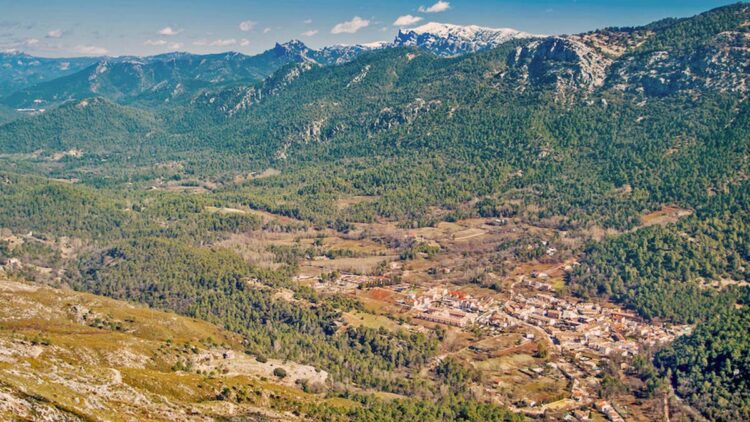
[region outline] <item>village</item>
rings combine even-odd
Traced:
[[[384,276],[345,275],[332,282],[348,291],[376,288],[389,290],[395,294],[395,303],[411,317],[452,327],[465,328],[476,326],[498,333],[522,326],[538,328],[548,337],[559,352],[574,353],[591,353],[602,356],[618,355],[624,357],[632,357],[644,346],[651,347],[672,341],[676,337],[689,332],[689,326],[671,326],[644,321],[633,312],[619,308],[612,304],[605,305],[554,296],[548,284],[522,277],[519,284],[526,288],[525,293],[515,292],[475,297],[458,289],[445,286],[422,288],[404,283],[393,284]]]
[[[619,396],[602,397],[602,376],[614,366],[624,381],[633,359],[688,332],[690,327],[643,320],[636,314],[603,299],[586,300],[572,295],[566,287],[566,275],[578,265],[580,240],[570,235],[509,220],[476,218],[455,223],[440,223],[435,228],[407,229],[375,224],[344,236],[322,231],[264,233],[263,242],[273,241],[281,251],[299,252],[299,268],[293,280],[324,295],[342,295],[357,299],[362,307],[342,314],[340,330],[352,325],[380,329],[442,334],[440,344],[434,358],[423,368],[426,375],[445,358],[455,359],[482,374],[472,386],[472,394],[533,418],[548,417],[570,420],[649,420],[651,413],[643,412],[636,399]],[[255,247],[253,238],[234,236],[221,245],[247,251],[249,258],[275,265],[274,256],[263,243]],[[11,247],[24,242],[43,243],[67,251],[68,240],[49,242],[32,235],[2,234]],[[279,289],[274,298],[304,305],[290,289]],[[1,263],[10,269],[30,269],[30,264],[11,258]],[[245,282],[254,288],[264,288],[258,279],[248,278]]]
[[[483,339],[501,338],[508,335],[521,335],[520,340],[505,350],[487,351],[481,344],[487,340],[467,345],[466,351],[479,355],[501,356],[507,352],[528,350],[532,345],[545,344],[548,349],[547,364],[518,368],[519,372],[534,379],[543,375],[564,381],[567,398],[551,403],[541,403],[530,399],[505,404],[529,416],[538,417],[545,415],[547,411],[569,411],[567,420],[589,420],[586,412],[580,409],[596,409],[608,420],[617,422],[625,420],[617,406],[598,397],[599,375],[605,360],[616,359],[624,369],[630,360],[644,350],[665,344],[690,331],[690,326],[679,326],[645,321],[633,312],[609,303],[595,303],[557,294],[550,283],[548,275],[542,272],[533,271],[529,274],[517,276],[506,290],[471,294],[466,287],[447,283],[422,282],[416,283],[403,282],[400,277],[342,274],[336,279],[316,282],[316,289],[342,292],[379,300],[388,303],[395,316],[412,321],[414,325],[433,324],[469,333],[480,333]],[[488,395],[496,394],[491,386],[484,389]],[[504,377],[498,377],[495,382],[502,386]]]

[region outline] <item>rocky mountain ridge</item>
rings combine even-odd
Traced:
[[[464,26],[432,22],[412,29],[401,29],[391,45],[399,47],[415,47],[429,51],[441,57],[448,57],[477,52],[496,47],[510,40],[539,37],[528,33],[509,28],[490,28],[473,25]]]

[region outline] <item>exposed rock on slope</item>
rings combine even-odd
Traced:
[[[125,415],[134,420],[204,420],[217,418],[261,415],[263,420],[289,420],[291,415],[273,410],[275,401],[288,402],[302,398],[303,393],[293,387],[296,380],[304,379],[322,385],[328,374],[308,366],[271,360],[260,362],[242,352],[239,338],[207,323],[91,295],[38,287],[5,279],[0,271],[0,419],[27,418],[37,420],[116,420]],[[268,383],[260,378],[271,378],[275,367],[283,367],[289,375],[281,383]],[[234,394],[249,394],[239,403],[229,404],[225,386]]]
[[[519,47],[508,57],[508,65],[521,84],[548,84],[556,86],[558,91],[582,89],[590,91],[604,84],[607,70],[613,60],[601,54],[588,45],[572,38],[560,37],[551,37],[545,39],[533,41],[523,47]]]
[[[718,34],[708,43],[695,50],[685,53],[663,50],[630,55],[613,66],[609,83],[622,90],[642,92],[647,95],[668,95],[678,91],[707,89],[716,91],[747,92],[750,75],[750,33],[733,31]]]

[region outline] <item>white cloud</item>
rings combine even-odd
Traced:
[[[356,15],[352,20],[340,23],[334,26],[331,31],[332,34],[348,33],[350,34],[358,32],[361,29],[369,26],[370,22],[369,20],[363,19]]]
[[[195,41],[192,44],[196,46],[200,46],[202,47],[206,46],[219,47],[225,47],[238,44],[238,41],[233,38],[231,39],[219,39],[210,41],[203,39]]]
[[[314,36],[320,32],[317,30],[309,30],[311,31],[306,31],[301,34],[301,35],[306,37],[310,37]]]
[[[412,25],[422,20],[423,20],[423,18],[418,16],[406,15],[398,17],[393,23],[393,26],[403,27]]]
[[[423,13],[437,13],[446,11],[450,9],[450,3],[446,1],[440,0],[433,5],[428,7],[420,6],[418,10]]]
[[[46,36],[48,38],[52,38],[57,39],[62,38],[63,34],[63,31],[59,29],[55,29],[49,31]]]
[[[242,21],[239,25],[239,29],[244,32],[248,32],[252,30],[257,24],[258,23],[250,20],[244,20],[246,21]]]
[[[249,46],[251,44],[249,40],[247,39],[242,39],[240,42],[240,46],[245,47]]]
[[[34,38],[28,38],[30,39],[26,39],[24,42],[27,46],[31,46],[35,45],[39,43],[39,40]]]
[[[89,45],[78,45],[73,50],[80,54],[87,55],[100,56],[108,54],[108,50],[106,48]]]
[[[224,47],[233,45],[237,44],[237,40],[232,38],[233,39],[219,39],[215,40],[208,44],[210,46]]]
[[[169,49],[173,50],[177,50],[183,48],[183,44],[179,42],[172,42],[170,43],[165,40],[146,40],[143,45],[152,46],[157,46],[161,47],[168,46]]]
[[[307,19],[303,21],[305,25],[306,24],[310,24],[314,21],[311,19]]]
[[[270,32],[271,32],[271,28],[270,27],[266,27],[265,29],[264,27],[263,33],[266,34]]]
[[[171,27],[172,26],[168,26],[158,31],[159,36],[160,35],[169,36],[173,36],[178,34],[183,31],[182,30],[178,30]]]

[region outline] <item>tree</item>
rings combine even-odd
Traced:
[[[287,374],[286,370],[280,367],[278,367],[273,370],[273,375],[280,379],[286,378]]]

